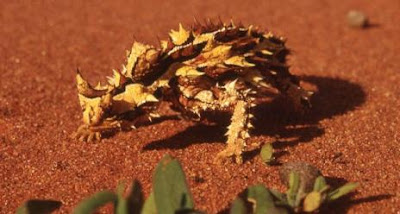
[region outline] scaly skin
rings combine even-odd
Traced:
[[[90,86],[78,72],[77,79],[79,98],[83,112],[84,125],[79,128],[74,137],[84,141],[101,140],[101,133],[127,129],[134,125],[139,116],[154,117],[159,101],[166,101],[171,103],[173,109],[181,113],[184,118],[199,121],[203,118],[204,112],[211,111],[227,111],[232,113],[231,123],[228,127],[226,148],[217,154],[218,162],[234,156],[236,163],[242,163],[242,153],[250,136],[249,132],[252,127],[251,122],[252,117],[251,108],[256,105],[254,101],[257,97],[268,96],[266,92],[278,92],[289,96],[297,108],[309,107],[309,98],[312,93],[301,88],[296,77],[290,74],[285,60],[289,51],[285,46],[283,38],[275,36],[271,33],[264,33],[252,27],[236,26],[232,23],[228,25],[207,23],[206,25],[196,24],[189,32],[180,25],[179,31],[171,31],[169,40],[161,41],[161,47],[157,48],[135,42],[124,66],[121,71],[115,71],[106,86]]]

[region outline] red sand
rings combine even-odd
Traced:
[[[278,161],[283,162],[301,160],[314,164],[335,183],[346,181],[358,181],[362,184],[351,201],[345,200],[328,208],[337,213],[395,213],[400,211],[400,148],[399,86],[400,48],[400,0],[376,1],[303,1],[291,0],[248,2],[242,1],[164,1],[126,4],[119,0],[107,1],[1,1],[0,6],[0,184],[0,213],[11,213],[24,201],[30,198],[46,198],[57,199],[63,202],[62,212],[67,212],[83,198],[101,189],[114,189],[119,181],[139,178],[147,195],[151,187],[151,177],[155,165],[164,154],[169,153],[181,160],[198,208],[213,213],[223,210],[246,186],[260,182],[272,188],[284,189],[278,178],[278,166],[265,166],[257,155],[258,150],[247,153],[245,164],[212,165],[213,158],[224,146],[224,125],[207,126],[171,119],[130,132],[119,133],[99,143],[82,143],[70,139],[69,135],[80,125],[81,113],[78,103],[74,81],[75,69],[79,66],[87,78],[101,80],[124,62],[125,50],[129,49],[134,39],[155,44],[157,34],[163,39],[171,28],[177,28],[179,22],[189,25],[194,15],[199,19],[220,17],[227,21],[231,18],[272,30],[288,38],[288,45],[293,51],[289,61],[292,66],[292,72],[302,76],[306,87],[319,90],[313,99],[314,109],[302,119],[289,111],[282,112],[281,107],[286,105],[282,98],[258,108],[256,129],[252,140],[270,142],[276,137],[280,140],[274,144],[278,151]],[[345,20],[347,11],[352,9],[363,10],[371,19],[373,26],[364,30],[348,28]],[[198,182],[200,176],[205,182]]]

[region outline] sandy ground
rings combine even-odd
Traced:
[[[0,213],[11,213],[24,201],[30,198],[51,198],[63,201],[62,213],[68,212],[83,198],[101,189],[114,189],[119,181],[137,179],[143,184],[146,195],[150,192],[153,168],[163,155],[169,153],[181,160],[198,208],[211,213],[221,212],[248,185],[262,183],[269,187],[285,190],[278,178],[279,166],[267,166],[262,163],[255,150],[246,153],[244,165],[229,164],[222,166],[212,164],[214,157],[224,146],[224,125],[201,125],[186,121],[167,119],[131,132],[119,133],[99,143],[82,143],[68,138],[80,124],[81,115],[74,78],[76,68],[80,67],[87,78],[104,81],[104,76],[111,74],[111,69],[120,67],[133,40],[154,44],[158,37],[164,38],[172,27],[176,29],[180,21],[188,27],[195,15],[199,20],[207,17],[239,20],[246,24],[253,24],[285,36],[293,52],[289,60],[293,73],[301,76],[305,87],[316,90],[312,111],[304,117],[299,117],[286,108],[287,104],[279,98],[257,108],[253,141],[274,142],[279,162],[303,160],[316,165],[335,185],[348,181],[358,181],[362,184],[351,200],[344,200],[325,209],[335,213],[400,213],[400,134],[400,86],[400,36],[400,0],[366,1],[362,0],[352,1],[291,0],[269,1],[149,1],[125,3],[121,0],[105,1],[46,1],[0,1]],[[364,30],[349,28],[344,20],[349,9],[360,9],[370,16],[373,26]]]

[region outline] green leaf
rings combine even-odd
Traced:
[[[270,193],[279,201],[275,202],[275,204],[280,205],[287,205],[288,203],[286,197],[286,195],[278,191],[273,189],[269,189]]]
[[[305,197],[303,204],[303,211],[308,212],[312,212],[318,209],[323,201],[322,202],[322,197],[320,192],[314,191],[310,193]]]
[[[145,202],[143,206],[143,209],[141,210],[141,214],[157,214],[157,210],[154,198],[154,194],[152,191],[151,193]]]
[[[322,190],[327,189],[325,188],[329,185],[327,185],[324,177],[322,176],[318,176],[315,181],[314,184],[313,191],[318,192],[322,192]]]
[[[116,190],[118,199],[117,202],[115,209],[116,214],[128,214],[128,205],[127,201],[123,196],[124,191],[125,187],[124,183],[122,182],[121,181],[118,185]]]
[[[119,182],[117,186],[116,191],[118,197],[123,197],[123,195],[125,187],[125,183],[123,182]]]
[[[92,213],[98,209],[106,204],[111,202],[117,205],[118,197],[115,193],[108,191],[102,191],[97,193],[96,193],[88,198],[79,203],[77,207],[74,209],[73,213],[76,214],[85,214]]]
[[[24,204],[17,208],[16,214],[33,214],[40,213],[47,214],[51,213],[56,210],[59,209],[62,204],[60,201],[50,200],[42,200],[32,199],[34,200],[29,200],[24,203]]]
[[[182,210],[178,210],[174,213],[177,214],[204,214],[203,212],[192,209],[180,209]]]
[[[298,173],[296,172],[290,172],[289,177],[289,188],[287,191],[287,197],[288,203],[292,208],[298,207],[300,199],[299,198],[299,194],[298,196],[300,185],[300,178]]]
[[[273,146],[269,143],[265,144],[261,149],[261,153],[260,151],[261,158],[263,162],[268,164],[271,163],[274,159],[273,155],[274,151]]]
[[[118,199],[117,203],[115,207],[115,213],[118,214],[128,214],[128,203],[124,197],[125,184],[122,182],[120,182],[117,187],[116,193],[117,192]]]
[[[230,209],[230,214],[246,214],[249,212],[247,212],[245,204],[242,199],[238,198],[236,198],[232,204],[232,205]]]
[[[168,214],[174,214],[176,211],[184,209],[193,209],[194,203],[191,195],[187,186],[185,175],[179,162],[168,155],[165,155],[162,159],[157,165],[153,179],[154,194],[154,198],[157,210],[162,210],[163,213]]]
[[[247,200],[253,204],[253,210],[254,214],[265,214],[269,208],[274,207],[275,207],[272,196],[268,190],[263,186],[259,184],[259,185],[250,186],[247,190]]]
[[[130,194],[129,195],[127,199],[128,203],[128,209],[130,214],[140,214],[141,211],[144,203],[144,198],[141,185],[140,185],[139,181],[135,180],[132,185]]]
[[[128,205],[127,200],[123,198],[119,198],[116,206],[116,214],[126,214],[130,213],[128,211]]]
[[[271,207],[266,210],[266,214],[288,214],[289,212],[286,208],[282,207]]]
[[[360,183],[354,182],[350,182],[328,193],[327,199],[328,201],[332,201],[337,199],[351,192],[357,188],[359,184]]]

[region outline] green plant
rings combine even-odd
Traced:
[[[268,213],[285,214],[289,211],[282,207],[280,207],[276,204],[273,196],[270,191],[263,186],[259,184],[257,185],[251,186],[246,189],[243,196],[235,199],[231,206],[230,214],[249,214],[247,213],[256,214],[263,214]]]
[[[308,212],[312,212],[317,210],[322,204],[333,201],[353,191],[358,185],[358,183],[350,182],[336,189],[332,190],[330,186],[326,182],[324,177],[322,176],[317,177],[314,182],[314,189],[310,192],[305,192],[300,189],[300,178],[298,174],[294,172],[291,172],[290,175],[289,187],[286,193],[286,198],[284,197],[276,191],[271,191],[280,204],[285,205],[289,207],[296,212],[301,211]]]
[[[185,175],[179,162],[167,154],[162,159],[156,167],[152,182],[153,184],[153,190],[145,201],[140,183],[136,179],[132,184],[130,192],[126,198],[123,193],[125,188],[123,184],[119,184],[115,193],[111,191],[103,191],[96,193],[80,202],[73,211],[74,214],[85,214],[92,213],[106,204],[112,203],[114,207],[114,213],[119,214],[155,214],[159,213],[172,214],[199,214],[201,212],[194,209],[194,202],[191,194],[187,186]],[[304,187],[304,183],[300,174],[302,171],[297,168],[293,168],[290,172],[288,178],[288,189],[285,194],[272,189],[268,189],[261,185],[256,185],[248,187],[244,192],[244,194],[234,200],[230,209],[230,214],[248,214],[246,213],[261,214],[267,213],[276,214],[284,214],[294,212],[313,212],[319,209],[321,205],[335,200],[347,194],[355,189],[359,183],[348,183],[336,189],[332,190],[325,180],[323,176],[314,177],[313,182],[313,188],[308,189]],[[56,210],[61,206],[61,202],[50,200],[29,200],[19,207],[15,213],[22,214],[51,213]],[[303,179],[311,177],[303,176]]]
[[[300,187],[300,178],[298,174],[294,172],[290,173],[289,187],[285,194],[274,190],[268,190],[274,199],[272,200],[269,198],[258,202],[259,206],[265,206],[266,203],[270,206],[271,201],[273,201],[276,206],[282,207],[286,207],[289,211],[294,212],[313,212],[319,209],[322,204],[330,202],[335,200],[353,191],[358,185],[358,183],[352,182],[347,183],[339,188],[332,190],[330,186],[326,184],[325,178],[323,176],[319,176],[315,181],[313,190],[310,192],[303,192]],[[286,211],[281,210],[274,213],[286,213]],[[257,210],[253,210],[253,213],[258,213]]]
[[[263,162],[267,164],[271,164],[275,159],[273,155],[274,153],[274,149],[271,143],[266,143],[266,144],[262,146],[260,153],[261,158]]]
[[[16,214],[37,214],[35,213],[47,214],[52,212],[60,208],[61,204],[61,202],[52,200],[41,200],[33,199],[27,201],[23,204],[17,209]]]
[[[182,214],[193,213],[201,213],[194,209],[194,203],[186,182],[185,175],[179,162],[167,154],[157,165],[153,179],[153,191],[145,202],[140,183],[136,180],[133,182],[130,193],[126,198],[123,196],[124,188],[123,184],[118,185],[116,192],[108,191],[103,191],[96,193],[80,202],[73,211],[74,214],[85,214],[92,213],[101,207],[109,203],[114,204],[114,213],[119,214],[152,214],[158,213],[157,210],[162,210],[162,213],[171,214],[178,213]],[[51,213],[56,210],[61,206],[61,202],[48,200],[29,200],[17,209],[17,214]]]
[[[332,190],[329,185],[327,185],[324,176],[319,176],[315,181],[313,190],[310,192],[304,192],[304,190],[301,186],[301,182],[299,174],[295,172],[291,172],[289,178],[289,187],[285,194],[272,189],[267,189],[261,185],[252,186],[247,188],[243,198],[238,197],[232,204],[230,211],[231,214],[243,214],[250,213],[255,214],[270,213],[279,214],[305,212],[313,212],[319,209],[321,205],[335,200],[353,191],[358,185],[358,183],[348,183],[336,189]],[[249,211],[245,201],[249,203],[251,207]]]

